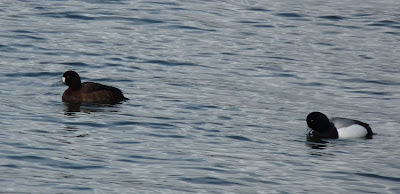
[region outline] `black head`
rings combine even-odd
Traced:
[[[308,115],[306,120],[307,122],[308,127],[316,131],[323,131],[324,129],[328,129],[330,126],[330,122],[327,116],[320,112],[313,112]]]
[[[81,84],[81,80],[79,74],[74,71],[66,71],[63,75],[62,79],[63,83],[67,85],[72,89],[76,89],[80,88]]]
[[[327,116],[320,112],[313,112],[308,115],[306,120],[307,122],[308,127],[312,129],[313,130],[309,133],[311,134],[318,137],[323,138],[338,138],[338,133],[336,128],[333,123],[329,120]]]

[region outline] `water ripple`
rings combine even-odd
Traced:
[[[219,178],[206,176],[206,177],[187,178],[182,178],[180,179],[186,182],[197,184],[208,184],[223,185],[227,186],[236,185],[242,185],[242,184],[230,181],[229,181],[222,179]]]
[[[290,17],[297,18],[304,17],[302,15],[295,13],[276,13],[278,14],[274,14],[281,17]]]
[[[333,15],[328,15],[326,16],[320,16],[318,17],[322,19],[335,20],[342,20],[347,19],[345,17]]]
[[[146,60],[148,61],[144,61],[144,63],[150,63],[163,65],[168,66],[192,66],[207,67],[199,64],[198,64],[187,62],[170,61],[158,60]]]
[[[357,173],[355,174],[361,176],[365,177],[378,179],[387,180],[395,182],[400,182],[400,177],[398,177],[384,176],[375,174],[367,173]]]
[[[228,138],[236,140],[245,141],[253,141],[251,139],[241,136],[234,135],[232,136],[225,136]]]
[[[5,76],[12,77],[34,77],[51,76],[60,76],[60,72],[22,72],[20,73],[11,73],[5,74]]]
[[[68,66],[72,66],[76,67],[74,66],[81,67],[90,67],[91,65],[86,63],[80,62],[61,62],[63,63],[58,63],[60,64]]]

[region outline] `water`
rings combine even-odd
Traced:
[[[15,1],[8,0],[0,2],[0,127],[0,192],[81,193],[194,193],[317,193],[400,193],[399,126],[400,81],[399,56],[400,25],[399,2],[394,0],[374,1],[171,1],[109,1],[105,0],[67,1]],[[359,119],[370,124],[376,134],[373,139],[335,140],[320,143],[307,140],[305,118],[311,111],[321,111],[328,115]],[[61,96],[66,87],[58,82],[65,70],[76,70],[85,81],[92,81],[119,87],[130,100],[113,106],[101,105],[70,106],[61,102]]]

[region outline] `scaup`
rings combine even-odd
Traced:
[[[334,117],[330,119],[324,114],[320,112],[311,112],[307,117],[306,121],[309,128],[311,129],[310,134],[311,135],[317,136],[321,138],[338,139],[358,138],[361,137],[372,138],[373,133],[371,127],[366,123],[356,120],[344,118]]]
[[[92,82],[86,82],[82,83],[79,75],[74,71],[67,71],[63,74],[62,79],[63,83],[70,87],[63,93],[62,98],[62,102],[75,102],[98,103],[117,103],[121,101],[128,100],[122,93],[120,89],[114,87]]]

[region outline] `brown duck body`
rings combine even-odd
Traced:
[[[81,83],[79,75],[73,71],[68,71],[64,73],[63,78],[64,83],[70,87],[63,93],[62,98],[62,102],[75,102],[98,103],[117,103],[124,100],[128,100],[128,98],[124,97],[122,91],[114,87],[92,82],[87,82]]]
[[[110,103],[119,102],[124,100],[128,100],[118,88],[113,87],[91,82],[84,82],[79,89],[73,89],[70,87],[63,93],[62,100],[64,102],[97,102],[101,103],[102,101],[103,103],[112,102]]]

